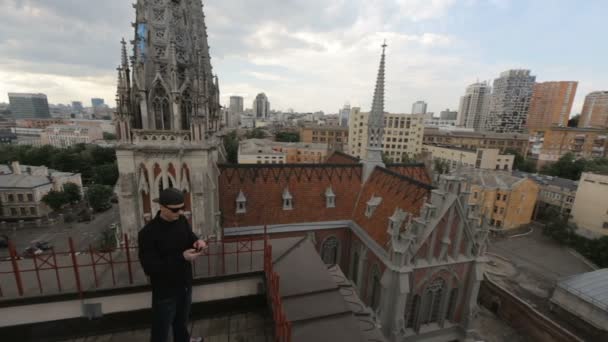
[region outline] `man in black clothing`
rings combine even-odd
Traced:
[[[151,342],[168,342],[169,328],[172,327],[174,342],[200,342],[202,338],[191,338],[188,331],[187,324],[189,318],[192,292],[192,268],[191,261],[201,255],[202,250],[208,246],[205,241],[197,238],[183,214],[184,206],[184,197],[182,192],[173,188],[169,188],[162,191],[157,201],[160,205],[160,209],[155,218],[151,221],[140,231],[138,236],[139,250],[139,258],[146,275],[150,277],[152,288],[152,309],[153,315],[151,333]]]

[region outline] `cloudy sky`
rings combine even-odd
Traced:
[[[223,104],[230,95],[243,95],[248,106],[258,92],[266,92],[273,108],[334,113],[346,102],[369,110],[378,64],[382,40],[387,39],[386,109],[391,112],[410,112],[412,102],[422,99],[429,103],[429,110],[437,112],[445,108],[456,108],[466,86],[477,80],[491,80],[504,70],[511,68],[529,68],[537,77],[537,81],[578,80],[579,88],[572,112],[580,111],[585,94],[591,91],[608,89],[608,48],[605,23],[608,10],[608,1],[519,0],[204,0],[214,71],[219,75]],[[121,37],[132,39],[133,33],[130,24],[134,19],[133,0],[0,0],[0,102],[7,102],[7,92],[42,92],[47,94],[51,103],[67,103],[75,99],[90,104],[90,97],[102,97],[113,106]]]

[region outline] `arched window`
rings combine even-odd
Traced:
[[[424,303],[425,309],[422,316],[422,320],[421,320],[423,324],[437,322],[440,317],[440,313],[441,305],[444,293],[445,283],[444,279],[438,278],[431,283],[427,286],[424,292]]]
[[[159,82],[154,89],[154,96],[152,100],[152,104],[154,116],[155,125],[156,129],[161,130],[171,130],[171,116],[169,104],[169,99],[164,89]]]
[[[337,238],[332,236],[328,238],[323,242],[321,250],[321,257],[325,264],[333,265],[337,263],[339,242]]]
[[[406,324],[406,328],[412,328],[417,331],[417,321],[418,323],[417,317],[419,312],[420,302],[420,295],[413,295],[415,296],[410,295],[406,304],[406,310],[404,311],[407,316],[405,320]]]
[[[454,321],[455,311],[458,298],[458,288],[454,288],[450,291],[450,295],[446,312],[445,319],[452,321]]]
[[[189,130],[190,128],[191,120],[193,112],[193,103],[191,94],[189,89],[184,91],[182,96],[180,109],[181,113],[181,120],[182,130]]]
[[[380,276],[380,271],[377,265],[374,265],[370,273],[370,280],[368,290],[369,299],[370,307],[376,311],[379,308],[381,291]]]

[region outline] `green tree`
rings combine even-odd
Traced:
[[[536,166],[534,162],[530,160],[525,158],[524,156],[519,153],[519,151],[512,148],[508,148],[504,150],[504,154],[510,155],[514,155],[514,160],[513,169],[525,172],[536,173]]]
[[[293,132],[278,132],[275,136],[275,140],[279,142],[298,142],[300,141],[300,137],[299,133]]]
[[[70,203],[68,196],[65,192],[52,190],[44,196],[43,195],[42,201],[50,207],[54,211],[58,211],[66,204]]]
[[[112,133],[107,132],[103,132],[103,139],[106,140],[116,140],[116,135]]]
[[[227,155],[227,162],[233,164],[238,164],[238,157],[239,139],[236,131],[232,131],[225,136],[224,135],[223,141],[224,147],[226,151]]]
[[[252,130],[247,132],[245,136],[246,136],[247,139],[263,139],[267,137],[266,133],[262,128],[258,127],[259,128],[255,128]]]
[[[81,201],[82,197],[81,193],[81,189],[78,185],[74,183],[69,182],[63,185],[63,191],[69,203],[77,203]]]
[[[580,119],[580,114],[577,114],[568,120],[568,127],[578,127],[578,123]]]
[[[93,174],[92,183],[97,184],[101,184],[110,186],[114,186],[118,180],[119,174],[117,165],[114,161],[114,163],[104,164],[99,166],[94,169]]]
[[[439,174],[446,174],[450,172],[450,164],[446,161],[445,161],[438,159],[434,159],[433,164],[435,172],[437,172]]]
[[[576,159],[574,153],[568,152],[560,158],[557,162],[550,164],[544,165],[541,169],[540,173],[563,178],[574,180],[580,179],[581,173],[585,170],[586,162],[584,159]]]
[[[102,211],[107,209],[111,207],[110,199],[111,199],[113,192],[112,188],[110,186],[99,184],[92,184],[88,189],[86,193],[87,199],[91,207],[96,211]]]

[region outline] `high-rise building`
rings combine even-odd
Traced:
[[[423,101],[417,101],[413,103],[412,108],[412,114],[426,114],[427,112],[427,103]]]
[[[445,110],[440,112],[440,119],[443,120],[457,120],[458,114],[458,112],[456,111],[450,111],[449,107],[448,109]]]
[[[483,117],[483,126],[485,130],[497,132],[520,133],[524,132],[526,128],[526,122],[531,99],[536,77],[530,74],[530,70],[520,69],[503,71],[500,75],[500,77],[494,80],[493,91],[490,102],[490,106],[487,115]]]
[[[51,118],[47,97],[45,94],[19,93],[8,93],[11,113],[15,119],[26,118]]]
[[[270,103],[265,93],[261,93],[256,96],[256,97],[253,103],[253,107],[254,115],[257,118],[263,119],[267,119],[269,114],[270,108]]]
[[[92,98],[91,101],[92,107],[95,108],[99,108],[104,106],[105,104],[105,103],[104,99],[98,98]]]
[[[239,96],[231,96],[230,99],[230,103],[229,108],[232,113],[239,114],[243,113],[244,109],[243,101],[244,101],[243,97]]]
[[[78,113],[82,113],[84,109],[82,102],[78,101],[73,101],[72,104],[72,108],[73,112]]]
[[[344,127],[348,127],[349,118],[351,113],[351,108],[350,104],[346,103],[343,108],[338,111],[339,123],[340,126]]]
[[[582,128],[608,128],[608,91],[597,91],[590,93],[586,96],[578,126]]]
[[[482,129],[482,119],[486,114],[489,107],[491,92],[491,87],[485,82],[477,82],[470,85],[466,88],[465,95],[461,97],[460,101],[459,110],[458,125],[468,128],[472,128],[477,131]]]
[[[551,82],[535,83],[529,109],[527,121],[527,126],[528,130],[544,128],[553,126],[566,127],[568,122],[578,83],[574,81],[559,81],[555,82]]]

